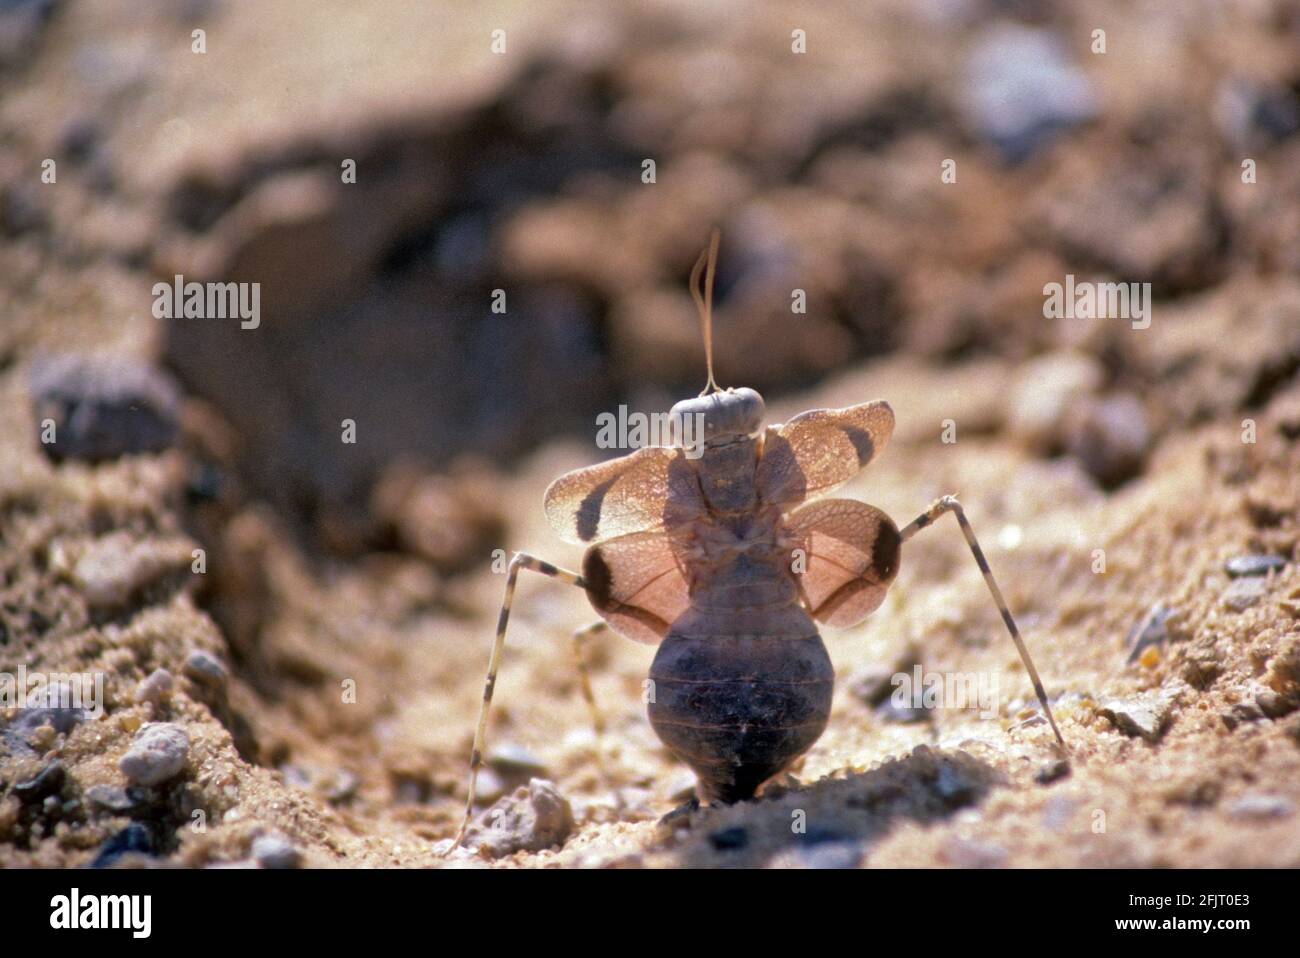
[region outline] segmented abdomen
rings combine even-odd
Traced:
[[[809,618],[805,635],[794,637],[684,634],[675,627],[660,645],[650,671],[653,695],[648,707],[650,721],[661,740],[697,773],[700,800],[734,802],[750,798],[761,783],[784,769],[819,738],[829,718],[834,679],[832,666],[820,636]]]

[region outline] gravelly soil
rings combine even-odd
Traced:
[[[939,19],[890,5],[865,21],[848,9],[704,19],[675,4],[526,15],[513,4],[375,18],[278,6],[274,23],[231,1],[161,19],[112,4],[56,12],[29,59],[6,63],[0,146],[0,671],[103,672],[105,715],[30,722],[28,710],[0,711],[0,865],[251,864],[256,837],[281,832],[311,866],[1300,866],[1300,210],[1295,5],[1209,27],[1172,12],[1141,22],[1123,5],[1052,6],[1020,28],[1053,30],[1091,86],[1096,110],[1017,158],[981,124],[964,59],[1009,19],[973,3]],[[724,224],[717,349],[723,384],[762,387],[774,422],[807,408],[888,398],[899,422],[890,448],[845,490],[906,523],[939,494],[960,494],[1043,676],[1071,754],[1064,767],[973,561],[950,518],[907,543],[890,599],[862,627],[825,634],[838,679],[830,727],[806,757],[753,803],[678,813],[692,782],[649,730],[640,695],[653,650],[607,635],[591,649],[595,695],[606,717],[609,782],[602,780],[567,636],[593,616],[579,591],[525,576],[497,689],[482,796],[486,805],[539,777],[571,802],[575,826],[561,848],[503,856],[434,855],[459,824],[470,743],[503,577],[488,571],[493,549],[525,550],[574,568],[581,551],[557,542],[540,512],[541,491],[560,472],[596,460],[588,414],[621,401],[654,410],[697,389],[701,364],[684,276],[712,222]],[[170,370],[183,395],[170,448],[90,462],[51,459],[39,444],[41,357],[55,351],[114,356]],[[176,271],[266,282],[263,334],[152,318],[149,288]],[[1042,286],[1065,275],[1154,283],[1153,322],[1044,320]],[[912,666],[997,681],[997,708],[900,713],[871,689]],[[130,788],[118,763],[146,721],[179,724],[190,740],[184,771],[154,786]],[[484,361],[511,330],[473,312],[501,284],[533,331],[499,363]],[[92,119],[94,147],[44,188],[29,173]],[[59,68],[115,66],[80,102]],[[337,157],[357,154],[364,194],[337,193]],[[1226,563],[1245,556],[1280,556],[1266,576],[1230,576]],[[474,54],[497,21],[510,24],[511,55]],[[812,42],[807,61],[789,62],[789,31],[802,16]],[[210,61],[188,52],[193,22],[209,25]],[[337,419],[351,414],[362,438],[339,452]],[[137,692],[158,668],[174,676],[170,693]],[[1109,53],[1088,54],[1091,23],[1108,26]],[[359,51],[383,48],[384,63],[358,79]],[[660,183],[640,183],[641,156],[660,156]],[[789,316],[791,287],[809,290],[809,314]],[[1259,183],[1240,183],[1240,157],[1258,158]],[[938,185],[942,158],[957,158],[958,183]]]

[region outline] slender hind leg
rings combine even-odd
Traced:
[[[572,635],[572,650],[580,681],[581,692],[588,708],[594,731],[597,771],[604,788],[613,794],[616,808],[621,810],[624,805],[621,792],[615,784],[609,772],[606,757],[605,721],[595,699],[590,678],[590,671],[586,655],[586,641],[609,630],[608,623],[602,619],[577,630]]]
[[[516,553],[508,565],[505,593],[495,637],[489,661],[482,702],[470,757],[470,772],[465,815],[455,839],[447,852],[459,846],[463,840],[471,820],[476,794],[478,772],[482,762],[488,716],[503,648],[519,570],[526,569],[584,588],[585,583],[581,576],[524,553]],[[584,675],[585,696],[590,691]]]
[[[1005,600],[993,576],[988,563],[958,500],[952,496],[944,496],[933,503],[928,510],[900,531],[900,538],[905,541],[945,513],[953,513],[970,548],[1030,677],[1038,700],[1062,749],[1068,749],[1056,723],[1040,678]]]

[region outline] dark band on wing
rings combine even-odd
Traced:
[[[593,488],[582,501],[575,515],[575,525],[577,534],[581,541],[590,542],[597,536],[604,500],[610,489],[620,477],[616,475]]]
[[[875,454],[875,445],[871,436],[867,431],[854,427],[843,427],[843,432],[854,447],[859,466],[864,466],[871,461]]]
[[[881,581],[889,581],[898,570],[901,537],[899,532],[892,522],[885,521],[877,529],[875,540],[872,546],[872,563],[876,574]]]
[[[583,578],[589,599],[595,609],[603,614],[620,615],[634,619],[661,635],[666,634],[670,623],[639,606],[625,604],[612,597],[613,582],[610,570],[602,555],[599,546],[588,550],[583,560]]]

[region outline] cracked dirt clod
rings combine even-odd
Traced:
[[[190,743],[188,734],[178,725],[170,723],[148,723],[138,731],[130,747],[119,763],[120,770],[134,783],[147,786],[156,786],[179,775],[186,765]]]
[[[563,845],[573,830],[574,820],[570,803],[550,781],[534,778],[525,786],[519,787],[513,794],[502,799],[484,812],[472,827],[467,838],[467,844],[491,858],[499,858],[520,851],[538,851]]]

